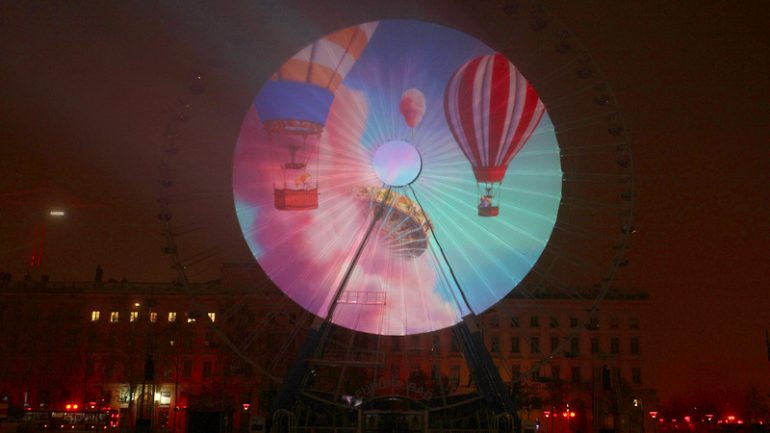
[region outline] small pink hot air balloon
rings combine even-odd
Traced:
[[[421,122],[425,112],[425,98],[423,93],[419,90],[414,88],[410,88],[403,93],[400,100],[399,109],[409,127],[413,128]]]

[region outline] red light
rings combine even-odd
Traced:
[[[250,407],[250,404],[248,403],[244,403],[243,402],[242,407],[244,411],[248,411]]]
[[[73,410],[77,410],[79,407],[79,405],[77,404],[73,404],[72,407]]]
[[[689,416],[684,416],[684,421],[688,423],[692,422],[691,421],[691,417],[688,415]]]
[[[731,422],[735,420],[735,416],[731,415],[727,417],[727,420]]]
[[[66,410],[71,410],[72,408],[72,404],[66,404],[65,407]]]
[[[649,414],[651,417],[651,418],[655,419],[657,416],[658,412],[656,411],[650,411]]]
[[[547,419],[550,416],[551,412],[549,411],[544,411],[544,415]]]
[[[566,412],[566,411],[562,413],[563,417],[567,417],[569,416],[569,412]]]
[[[743,424],[743,420],[739,420],[738,419],[737,424]]]
[[[576,415],[576,413],[574,412],[570,412],[569,416],[572,418],[574,418]]]

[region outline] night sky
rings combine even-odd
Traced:
[[[281,61],[320,34],[352,23],[346,16],[431,18],[430,4],[389,8],[386,3],[338,8],[323,4],[273,1],[232,3],[225,7],[201,3],[42,3],[2,2],[0,16],[0,269],[21,278],[36,235],[45,227],[45,249],[41,271],[55,280],[90,280],[97,263],[105,269],[105,276],[133,281],[173,280],[169,259],[161,253],[161,226],[156,217],[163,132],[185,102],[192,106],[182,132],[186,140],[171,170],[178,187],[175,212],[193,278],[214,279],[221,263],[251,261],[233,212],[230,184],[232,153],[243,116],[261,84]],[[763,337],[770,326],[769,206],[770,70],[770,10],[760,2],[679,2],[545,1],[550,17],[569,29],[600,66],[622,110],[633,148],[636,221],[624,284],[651,294],[654,314],[648,322],[652,335],[643,348],[653,370],[650,374],[662,397],[701,391],[739,393],[752,383],[769,391],[770,367]],[[189,82],[198,73],[207,85],[201,96],[189,91]],[[62,221],[48,218],[47,211],[58,205],[69,213]],[[495,2],[487,1],[476,10],[499,10]]]

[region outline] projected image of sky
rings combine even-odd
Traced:
[[[536,93],[512,63],[476,39],[447,27],[415,21],[393,20],[352,26],[321,38],[286,61],[260,91],[244,119],[235,152],[233,183],[236,208],[243,234],[256,260],[281,290],[306,309],[341,326],[368,333],[398,335],[421,333],[452,326],[468,314],[484,312],[517,286],[537,261],[551,235],[561,195],[562,176],[558,145],[551,121]]]

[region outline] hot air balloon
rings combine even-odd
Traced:
[[[444,107],[445,117],[456,142],[472,166],[479,190],[478,216],[486,217],[498,216],[499,212],[498,193],[509,163],[525,144],[537,126],[545,110],[544,106],[535,90],[512,63],[500,53],[473,58],[464,64],[453,74],[446,87],[444,97]]]
[[[276,169],[274,179],[274,206],[280,210],[309,210],[318,208],[318,151],[320,140],[333,99],[335,90],[344,79],[364,50],[378,24],[373,22],[347,28],[328,35],[301,50],[285,63],[281,67],[263,87],[254,102],[255,109],[269,137],[273,165]]]

